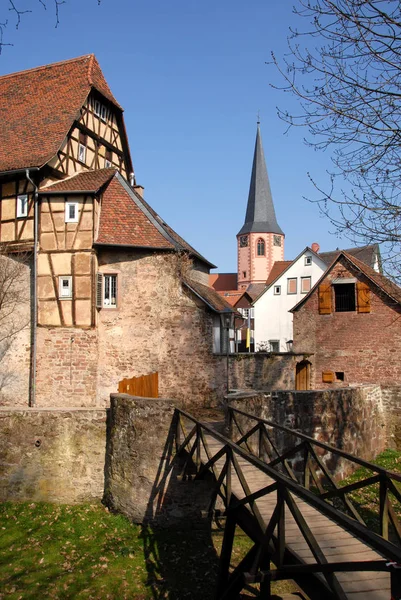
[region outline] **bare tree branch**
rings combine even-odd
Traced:
[[[321,196],[317,201],[323,214],[328,217],[338,233],[345,235],[357,243],[380,242],[386,244],[389,271],[401,273],[401,119],[401,4],[394,0],[299,0],[293,12],[299,17],[300,30],[291,29],[288,39],[288,53],[280,58],[272,53],[272,61],[281,75],[283,84],[279,89],[298,97],[300,109],[297,115],[278,108],[278,115],[291,127],[305,127],[309,133],[307,143],[319,150],[332,150],[333,171],[329,173],[330,189],[325,191],[315,184]],[[337,182],[345,177],[353,192],[338,190]]]

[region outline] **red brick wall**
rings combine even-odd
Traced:
[[[314,291],[311,296],[294,314],[294,351],[314,355],[309,358],[312,364],[312,388],[321,389],[358,383],[401,383],[401,307],[390,299],[357,270],[353,271],[346,260],[338,263],[323,282],[327,283],[338,277],[354,277],[368,284],[371,290],[371,313],[345,312],[334,312],[334,290],[332,290],[332,313],[327,315],[320,315],[318,308],[318,289]],[[344,381],[336,381],[332,383],[322,383],[322,375],[323,371],[344,372]]]

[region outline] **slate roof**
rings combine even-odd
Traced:
[[[257,283],[259,284],[250,284],[246,290],[246,291],[250,296],[252,300],[253,303],[259,295],[266,289],[266,285],[262,283]]]
[[[381,270],[381,262],[379,244],[372,244],[360,247],[356,247],[348,249],[342,250],[337,249],[336,251],[320,252],[318,253],[319,257],[329,266],[340,254],[342,251],[352,256],[373,268],[377,261],[379,262],[379,266]]]
[[[116,173],[116,168],[106,168],[97,170],[84,171],[62,180],[47,186],[40,189],[40,194],[55,194],[67,192],[70,193],[78,193],[82,192],[91,193],[97,193]]]
[[[284,235],[277,222],[273,202],[265,161],[259,125],[258,123],[257,130],[251,178],[245,222],[238,235],[254,232],[261,233],[274,233]]]
[[[84,56],[0,77],[0,146],[3,150],[0,155],[0,171],[16,170],[43,166],[57,153],[92,89],[96,89],[118,109],[123,110],[114,97],[105,79],[94,54]]]
[[[198,282],[191,279],[184,279],[183,283],[194,293],[210,307],[213,311],[220,313],[229,313],[236,312],[226,300],[213,289]]]
[[[304,304],[315,290],[317,289],[321,282],[327,275],[342,256],[347,260],[378,287],[381,290],[397,303],[401,305],[401,289],[399,286],[383,275],[374,270],[374,269],[346,251],[340,251],[330,266],[312,288],[308,294],[289,311],[294,312]]]

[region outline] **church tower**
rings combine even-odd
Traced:
[[[284,260],[284,234],[277,222],[270,187],[263,150],[260,129],[258,122],[250,186],[245,221],[237,236],[238,260],[238,290],[245,290],[250,284],[259,283],[265,283],[273,266],[274,262]]]

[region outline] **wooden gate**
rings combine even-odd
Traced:
[[[134,396],[153,398],[158,398],[158,372],[155,372],[148,375],[138,376],[140,377],[125,378],[118,383],[118,392],[123,393],[127,393]]]
[[[304,360],[296,364],[296,382],[295,390],[310,390],[310,371],[311,363]]]

